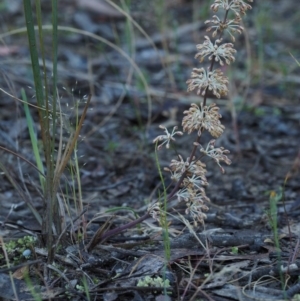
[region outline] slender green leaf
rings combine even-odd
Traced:
[[[44,173],[44,167],[41,159],[40,154],[38,147],[38,142],[36,137],[36,133],[34,132],[33,123],[32,117],[30,113],[26,94],[24,89],[22,87],[21,92],[22,98],[24,102],[24,109],[28,128],[33,151],[36,161],[37,166],[39,170],[43,175]],[[43,190],[44,192],[45,178],[40,174],[39,173],[40,183]]]
[[[58,98],[57,91],[57,63],[58,41],[58,7],[57,0],[52,0],[52,28],[53,26],[52,33],[52,62],[53,66],[52,75],[52,84],[53,88],[52,95],[52,101],[53,113],[52,117],[53,121],[56,121],[56,110],[57,96]],[[55,133],[56,131],[56,122],[53,122],[53,131],[51,132]],[[52,151],[54,151],[54,142],[52,145]]]
[[[36,41],[34,24],[33,19],[31,4],[31,0],[25,0],[23,1],[24,5],[24,10],[26,22],[27,33],[31,58],[32,67],[34,79],[36,95],[37,100],[38,104],[40,107],[44,107],[44,97],[43,88],[40,71],[39,63],[39,59]]]

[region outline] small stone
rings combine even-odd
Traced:
[[[31,255],[31,250],[29,249],[25,249],[27,250],[24,250],[22,254],[25,258],[29,258]]]

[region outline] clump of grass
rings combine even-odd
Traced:
[[[79,238],[86,238],[84,212],[81,194],[79,166],[76,154],[78,137],[91,99],[90,95],[84,98],[84,109],[80,117],[77,115],[74,129],[68,126],[63,114],[57,89],[58,78],[57,65],[58,31],[62,32],[67,31],[87,36],[116,50],[127,60],[138,75],[146,91],[148,90],[147,83],[140,69],[124,50],[105,39],[89,32],[68,27],[58,26],[57,22],[58,0],[52,1],[52,25],[43,25],[42,4],[39,0],[35,0],[34,5],[29,1],[24,1],[24,14],[26,22],[26,28],[22,28],[0,35],[0,39],[10,35],[26,32],[28,39],[34,83],[34,89],[36,104],[27,99],[25,91],[21,90],[22,100],[12,96],[0,88],[5,94],[23,103],[34,154],[36,161],[36,166],[18,154],[2,147],[5,150],[20,158],[35,168],[40,177],[40,188],[44,207],[41,213],[36,210],[30,199],[11,175],[9,171],[0,160],[0,167],[30,208],[42,229],[42,238],[41,245],[48,249],[48,263],[52,263],[58,246],[66,241],[64,237],[72,222],[67,223],[67,214],[74,223],[78,216],[82,219],[83,226],[82,230],[83,234]],[[69,199],[70,189],[67,185],[62,194],[58,193],[63,189],[60,179],[71,160],[71,166],[71,178],[78,182],[78,197],[75,193],[75,187],[71,187],[75,202],[77,217],[71,216]],[[42,142],[40,147],[34,128],[29,107],[37,110],[39,117],[40,132]],[[52,72],[50,76],[46,65],[46,52],[52,49]],[[127,12],[121,10],[132,24],[136,27],[150,40],[147,35],[131,17]],[[52,47],[45,44],[45,36],[52,33]],[[149,108],[148,125],[151,120],[151,103],[148,91],[147,98]],[[63,135],[66,129],[69,135],[66,145]]]
[[[52,1],[52,76],[48,79],[45,61],[46,59],[44,37],[44,33],[42,25],[42,16],[41,1],[35,0],[36,16],[36,21],[38,25],[38,34],[40,49],[38,48],[36,39],[33,14],[33,9],[30,1],[24,1],[24,13],[26,21],[27,31],[35,89],[37,105],[37,109],[39,116],[39,122],[41,129],[41,133],[43,149],[43,153],[45,160],[45,179],[41,178],[41,183],[44,200],[44,208],[42,216],[42,234],[43,242],[48,251],[48,263],[52,263],[58,244],[57,239],[61,239],[66,227],[66,215],[63,205],[58,196],[61,177],[68,163],[75,148],[81,127],[86,114],[90,98],[88,99],[81,117],[75,130],[71,133],[67,143],[63,148],[62,133],[62,127],[58,128],[58,124],[63,124],[62,117],[57,89],[57,63],[58,33],[57,14],[58,12],[57,1]],[[59,144],[57,148],[55,141],[57,130],[60,131]],[[41,56],[43,73],[41,73],[39,65],[39,58]],[[26,96],[23,91],[23,100],[27,103]],[[38,163],[40,161],[36,150],[35,154]],[[34,146],[36,143],[31,134],[31,139]],[[29,119],[27,109],[27,121]],[[42,172],[41,168],[38,164],[40,172]]]

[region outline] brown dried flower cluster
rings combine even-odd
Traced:
[[[201,57],[200,58],[200,64],[204,59],[207,55],[209,59],[210,60],[215,59],[215,61],[220,63],[221,67],[222,66],[224,65],[223,58],[225,61],[227,65],[228,63],[228,65],[235,60],[234,53],[235,55],[236,51],[233,47],[233,43],[225,43],[218,46],[222,41],[222,39],[217,39],[214,44],[213,44],[208,36],[205,36],[205,40],[203,44],[200,44],[196,46],[199,51],[196,55],[195,58]]]
[[[234,34],[237,33],[241,34],[244,29],[240,24],[241,19],[240,16],[236,15],[234,19],[228,20],[224,22],[220,20],[218,16],[214,15],[211,20],[208,20],[204,23],[207,24],[211,23],[214,24],[210,26],[207,30],[207,32],[209,32],[213,29],[214,30],[212,34],[213,38],[214,36],[215,38],[219,31],[221,33],[224,31],[228,32],[233,42],[235,42],[235,39]]]
[[[242,16],[252,7],[246,1],[238,0],[215,0],[211,7],[212,11],[216,12],[222,8],[225,12],[226,19],[221,20],[218,16],[214,15],[211,20],[207,20],[204,24],[211,24],[207,31],[212,31],[212,38],[215,38],[214,42],[207,36],[202,44],[196,45],[198,52],[195,57],[202,63],[207,59],[210,63],[210,67],[206,68],[194,68],[191,74],[191,78],[187,82],[188,87],[187,92],[196,90],[197,94],[203,96],[203,101],[198,104],[193,103],[188,110],[184,111],[184,116],[182,122],[183,131],[190,135],[193,131],[197,133],[197,138],[193,145],[194,147],[190,157],[185,160],[179,154],[177,159],[173,159],[170,164],[169,168],[164,169],[171,174],[171,178],[176,184],[177,191],[169,196],[171,199],[176,194],[178,201],[184,201],[187,207],[186,213],[191,215],[196,225],[197,222],[204,223],[205,213],[209,208],[206,204],[209,200],[205,193],[205,188],[208,184],[206,177],[206,165],[199,159],[195,158],[195,152],[198,147],[201,154],[212,159],[220,168],[224,174],[224,169],[221,165],[222,162],[229,165],[231,162],[227,155],[230,152],[222,147],[215,147],[216,139],[211,140],[204,149],[199,142],[201,134],[205,130],[209,132],[213,138],[217,138],[221,136],[225,128],[221,123],[219,109],[215,104],[206,105],[207,93],[209,90],[218,98],[227,95],[228,91],[228,79],[220,69],[213,70],[214,62],[218,63],[222,66],[234,62],[236,51],[233,47],[233,43],[222,43],[222,35],[226,32],[228,32],[233,42],[235,41],[234,34],[243,32],[243,28],[240,24]],[[175,127],[170,134],[166,128],[161,126],[165,131],[165,135],[159,135],[154,141],[160,150],[164,144],[168,150],[170,143],[175,141],[174,136],[184,134]],[[148,209],[153,218],[158,219],[161,208],[157,202]],[[233,17],[230,19],[230,10]],[[253,2],[253,0],[248,0],[248,2]],[[217,34],[220,36],[216,39]]]
[[[228,82],[228,78],[222,74],[222,70],[218,69],[211,71],[207,70],[207,71],[203,68],[198,69],[194,68],[191,74],[192,78],[187,81],[188,87],[188,91],[192,91],[197,88],[197,94],[205,95],[207,89],[213,92],[213,94],[219,98],[228,94],[228,90],[227,86]]]
[[[222,34],[225,30],[229,33],[233,42],[235,41],[234,33],[242,34],[243,28],[240,24],[241,20],[241,15],[245,15],[247,10],[251,9],[251,6],[244,1],[240,0],[215,0],[214,4],[210,8],[216,13],[220,8],[226,11],[233,11],[235,15],[233,19],[229,19],[224,21],[221,21],[218,16],[214,15],[212,20],[208,20],[204,23],[206,24],[210,23],[214,24],[207,29],[208,32],[214,29],[212,36],[215,37],[219,31]],[[253,0],[248,0],[248,2],[253,2]]]
[[[227,10],[231,10],[237,15],[241,14],[243,15],[245,14],[247,10],[251,9],[251,6],[244,1],[242,0],[215,0],[211,7],[211,9],[215,12],[217,12],[219,8],[221,8],[226,11]],[[248,2],[253,2],[253,0],[248,0]]]
[[[201,148],[200,151],[201,152],[210,157],[217,163],[223,173],[225,172],[224,168],[220,165],[220,161],[224,161],[227,165],[230,165],[231,164],[231,160],[225,155],[229,153],[230,152],[222,147],[218,148],[215,148],[215,140],[211,140],[208,144],[206,148],[207,149]]]
[[[188,111],[183,112],[186,116],[184,117],[182,122],[183,130],[189,134],[194,131],[197,131],[198,136],[200,136],[204,128],[205,129],[210,132],[211,135],[216,138],[220,136],[225,128],[220,121],[221,116],[219,113],[219,108],[214,104],[207,106],[203,107],[203,103],[200,104],[200,108],[197,104],[192,103]]]

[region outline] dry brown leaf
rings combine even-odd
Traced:
[[[24,266],[18,269],[13,273],[13,277],[20,280],[24,278],[27,274],[28,276],[29,270],[29,266],[27,265]]]

